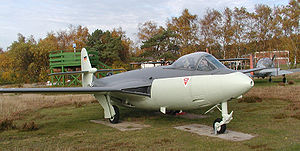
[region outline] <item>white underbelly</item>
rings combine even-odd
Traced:
[[[251,79],[239,72],[234,73],[219,75],[201,75],[185,77],[168,78],[162,79],[157,79],[153,81],[151,91],[151,105],[156,108],[165,107],[168,109],[194,109],[199,108],[204,106],[213,105],[239,96],[248,91],[250,89],[242,88],[240,80],[252,81]]]

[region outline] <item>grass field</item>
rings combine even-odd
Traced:
[[[22,95],[0,94],[1,108],[0,116],[2,121],[6,118],[13,119],[13,124],[17,127],[0,131],[0,150],[244,150],[300,150],[300,74],[288,75],[288,80],[293,80],[295,83],[291,85],[280,86],[281,77],[275,78],[273,83],[268,83],[267,79],[261,80],[262,79],[255,80],[256,86],[247,93],[242,100],[233,100],[229,102],[229,111],[234,110],[234,118],[230,124],[227,125],[228,129],[251,134],[257,136],[249,141],[236,142],[228,141],[217,138],[202,136],[174,129],[174,126],[196,123],[200,124],[211,125],[215,118],[220,117],[220,113],[216,110],[210,113],[207,118],[190,120],[178,117],[160,115],[150,111],[122,108],[120,110],[121,116],[121,120],[150,125],[151,127],[136,131],[132,131],[122,132],[110,127],[99,124],[91,123],[90,120],[97,119],[103,119],[103,111],[100,105],[94,101],[94,99],[88,95]],[[205,108],[188,112],[200,114],[205,112],[208,108]],[[25,129],[24,124],[30,125],[31,121],[33,126],[38,130]]]

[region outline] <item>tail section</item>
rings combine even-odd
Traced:
[[[83,48],[81,52],[81,70],[84,71],[89,71],[87,72],[82,73],[82,86],[85,87],[92,86],[93,78],[93,72],[94,74],[97,70],[96,68],[92,68],[89,58],[88,54],[85,48]]]
[[[275,53],[272,58],[272,62],[271,67],[274,67],[275,63],[274,65],[274,61],[276,57]]]
[[[92,87],[92,83],[94,79],[96,79],[94,75],[92,75],[96,72],[109,72],[113,73],[115,71],[123,71],[126,69],[103,69],[97,70],[96,68],[92,68],[89,58],[88,54],[85,48],[83,48],[81,52],[81,71],[77,71],[63,72],[53,73],[49,74],[49,76],[56,75],[60,75],[77,74],[82,74],[82,86],[85,87]]]

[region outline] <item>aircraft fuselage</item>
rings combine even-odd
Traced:
[[[149,95],[148,96],[144,96],[132,94],[127,94],[116,92],[111,92],[110,94],[113,103],[120,104],[131,107],[156,110],[162,107],[165,107],[170,110],[184,110],[195,109],[220,103],[240,96],[248,91],[254,84],[251,78],[242,73],[233,71],[228,69],[215,70],[212,72],[203,72],[195,70],[189,70],[191,71],[173,69],[166,67],[156,67],[152,68],[148,68],[126,72],[97,80],[94,85],[97,86],[114,86],[118,85],[124,88],[127,85],[132,88],[132,85],[137,85],[137,90],[131,89],[129,91],[139,91]]]

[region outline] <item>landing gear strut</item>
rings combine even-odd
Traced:
[[[272,82],[272,79],[270,75],[269,80],[269,82]]]
[[[282,80],[284,84],[287,83],[287,80],[284,73],[283,75],[283,79]]]
[[[109,119],[109,121],[113,124],[115,124],[119,122],[120,115],[119,110],[120,109],[116,106],[111,104],[111,102],[110,95],[100,95],[96,94],[94,95],[95,97],[98,101],[104,110],[104,118]]]
[[[215,135],[216,134],[223,134],[226,130],[226,124],[227,124],[233,119],[232,114],[233,116],[233,111],[229,114],[228,115],[227,102],[222,102],[221,107],[222,105],[222,109],[221,110],[218,106],[217,108],[221,111],[222,115],[222,120],[221,118],[217,118],[214,122],[213,125]]]

